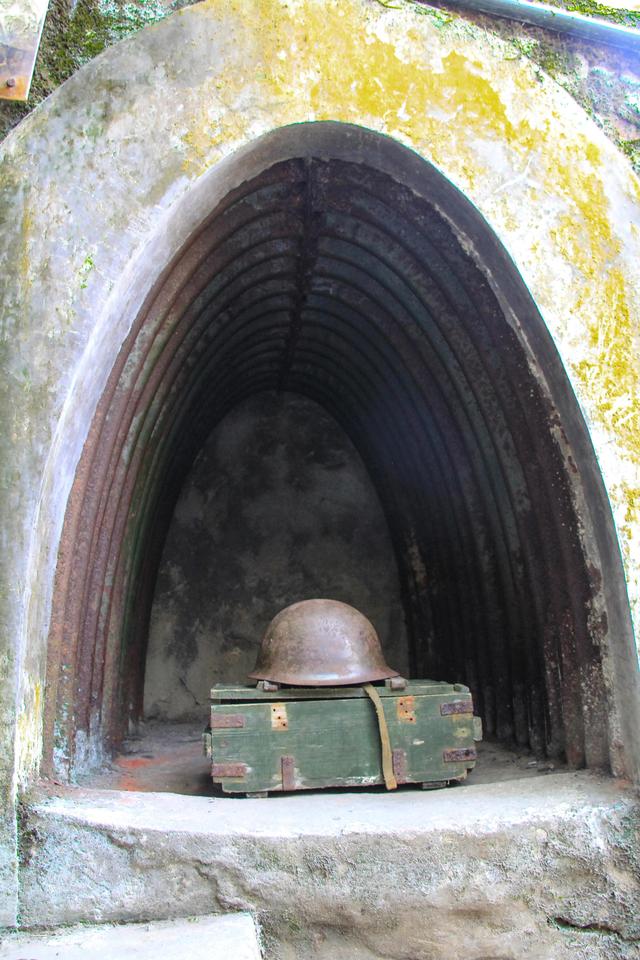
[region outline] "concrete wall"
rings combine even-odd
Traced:
[[[42,748],[42,712],[51,604],[61,528],[75,471],[100,395],[123,342],[157,276],[231,185],[242,153],[245,177],[261,167],[248,145],[279,128],[321,119],[354,124],[393,138],[436,166],[475,206],[510,253],[539,308],[569,376],[588,426],[611,502],[636,618],[640,618],[640,367],[637,361],[640,319],[640,186],[626,159],[568,94],[509,45],[478,26],[414,5],[386,5],[360,0],[272,0],[262,3],[208,0],[120,43],[84,67],[6,138],[0,151],[0,261],[11,266],[0,274],[2,427],[0,434],[2,554],[0,620],[2,638],[0,784],[9,810],[17,787],[37,771]],[[8,864],[16,861],[12,819],[0,846]],[[609,664],[612,689],[630,672],[625,652],[618,672]],[[1,917],[11,918],[9,902]]]
[[[390,663],[401,672],[407,671],[407,646],[396,565],[382,509],[360,458],[340,428],[319,406],[302,397],[286,394],[256,396],[235,409],[210,436],[183,489],[165,545],[151,619],[145,690],[145,715],[172,718],[203,717],[212,682],[243,682],[254,665],[259,641],[270,619],[287,604],[310,597],[330,597],[355,605],[374,622]]]
[[[617,47],[583,42],[574,37],[465,9],[453,9],[453,3],[434,14],[444,25],[459,14],[503,38],[512,48],[513,56],[527,58],[546,75],[550,76],[573,96],[596,121],[610,138],[629,158],[636,172],[640,171],[640,65],[637,57]],[[49,6],[29,100],[26,104],[0,100],[0,138],[81,66],[115,42],[191,3],[194,0],[132,0],[128,2],[108,0],[50,0]],[[597,5],[593,0],[556,0],[554,5],[634,27],[640,22],[637,0]]]

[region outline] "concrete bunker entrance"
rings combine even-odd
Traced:
[[[303,124],[259,143],[249,176],[239,159],[236,182],[206,215],[172,263],[158,265],[158,278],[118,355],[87,439],[67,510],[55,590],[49,654],[45,755],[46,767],[71,777],[110,755],[144,713],[144,691],[161,665],[151,611],[163,602],[157,576],[181,492],[194,482],[193,465],[214,431],[252,404],[307,404],[354,453],[351,475],[367,473],[368,501],[353,508],[352,527],[358,530],[366,510],[379,511],[381,540],[376,549],[391,571],[383,643],[405,659],[410,675],[462,681],[470,685],[488,737],[576,767],[588,766],[623,774],[632,768],[616,730],[618,706],[605,675],[610,630],[630,636],[628,605],[610,512],[584,422],[546,327],[506,251],[474,208],[434,167],[393,141],[345,124]],[[235,613],[272,592],[274,565],[295,566],[295,555],[266,554],[256,580],[241,571]],[[367,607],[366,590],[353,571],[372,562],[363,537],[348,579],[355,594],[340,598]],[[202,579],[214,584],[219,570],[238,561],[224,547],[202,555]],[[314,564],[318,584],[326,581],[327,558]],[[263,625],[282,604],[276,599],[270,610],[262,603]],[[208,646],[213,681],[222,668]],[[401,601],[403,617],[389,616]]]

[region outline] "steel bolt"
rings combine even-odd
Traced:
[[[16,81],[15,77],[9,77],[6,81],[6,85],[8,88],[12,88],[16,86]]]

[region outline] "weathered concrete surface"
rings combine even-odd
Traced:
[[[163,18],[185,3],[180,0],[136,0],[132,3],[106,0],[50,0],[28,101],[25,103],[0,99],[0,138],[4,135],[82,65],[95,57],[107,47],[130,35],[146,25]]]
[[[9,801],[7,811],[0,819],[0,928],[4,925],[10,926],[15,925],[17,918],[18,875],[17,850],[17,825],[14,811]]]
[[[499,35],[512,44],[515,55],[527,58],[567,90],[597,121],[608,135],[632,161],[636,171],[640,170],[640,111],[637,92],[640,81],[640,68],[635,57],[625,55],[619,48],[583,43],[572,37],[494,17],[484,17],[479,13],[466,9],[459,12],[466,18]],[[190,0],[137,0],[124,4],[112,3],[99,0],[82,0],[71,5],[64,0],[51,0],[28,104],[0,101],[0,138],[77,69],[110,45],[135,32],[143,26],[169,15],[173,10],[186,6]],[[617,7],[629,11],[638,10],[637,0],[609,0],[607,7],[600,6],[600,11]],[[439,14],[444,27],[453,14],[449,8]],[[559,5],[567,6],[568,0],[558,0]]]
[[[26,924],[53,924],[87,920],[135,920],[232,910],[255,910],[267,932],[272,957],[383,957],[422,960],[449,960],[453,955],[538,960],[606,960],[637,957],[640,940],[640,866],[637,846],[640,806],[636,795],[618,783],[583,774],[552,774],[539,779],[461,787],[429,793],[407,789],[396,793],[334,793],[252,800],[73,790],[37,802],[29,818],[22,889],[22,915]]]
[[[0,602],[2,737],[0,744],[0,786],[11,803],[16,779],[25,782],[37,769],[41,755],[42,705],[50,608],[61,527],[76,466],[104,383],[142,302],[161,271],[230,187],[260,169],[260,157],[247,149],[256,139],[288,125],[324,120],[357,125],[394,138],[437,166],[475,205],[510,252],[544,316],[584,412],[613,507],[637,619],[640,615],[640,459],[638,342],[640,234],[637,228],[640,188],[625,159],[570,97],[505,44],[480,28],[421,6],[338,0],[251,3],[208,0],[116,46],[84,68],[5,139],[0,154],[0,260],[13,268],[0,274],[2,357],[0,384],[5,421],[0,432],[2,562]],[[620,635],[614,629],[609,673],[614,692],[630,677],[628,651],[614,648]],[[11,865],[15,850],[10,833],[0,852]],[[629,695],[621,693],[619,715],[630,716]]]
[[[151,618],[145,685],[145,716],[175,719],[206,716],[212,682],[241,682],[254,667],[259,642],[271,617],[288,604],[311,597],[328,597],[352,604],[372,620],[380,636],[388,660],[401,674],[407,671],[407,642],[397,569],[384,515],[371,480],[358,454],[338,425],[316,404],[297,395],[260,395],[245,402],[224,419],[206,444],[184,486],[166,542]]]
[[[256,960],[260,960],[261,954],[256,926],[251,916],[244,912],[225,916],[205,917],[193,917],[185,920],[116,926],[81,926],[73,929],[37,935],[29,934],[9,934],[0,945],[0,960],[61,960],[114,960],[119,957],[134,960],[186,960]]]
[[[2,276],[4,408],[8,418],[0,438],[7,493],[2,502],[7,592],[0,600],[3,636],[15,638],[16,675],[9,675],[5,699],[20,718],[16,734],[19,776],[24,780],[38,766],[47,629],[59,537],[71,481],[98,397],[133,318],[159,272],[233,182],[233,168],[223,162],[258,137],[284,125],[326,119],[358,124],[396,138],[437,165],[474,203],[507,246],[544,315],[585,412],[616,515],[632,597],[638,596],[638,438],[637,299],[640,237],[636,225],[640,189],[625,160],[568,95],[514,54],[512,48],[471,24],[410,5],[391,9],[362,0],[231,5],[214,0],[189,8],[111,49],[79,72],[10,135],[2,145],[2,257],[16,268]],[[1,753],[12,756],[13,742]]]

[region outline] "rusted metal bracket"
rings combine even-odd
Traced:
[[[48,0],[0,0],[0,99],[19,101],[26,101],[28,97],[38,50],[48,5]]]
[[[392,750],[392,760],[393,770],[397,783],[399,784],[408,782],[408,773],[407,754],[404,749],[397,748]]]
[[[241,714],[225,714],[213,713],[212,715],[210,724],[212,729],[219,729],[242,728],[245,726],[245,717]]]
[[[225,763],[212,763],[212,778],[223,778],[244,779],[249,768],[247,764],[239,762],[229,762]]]
[[[443,751],[443,762],[452,762],[475,761],[477,758],[477,753],[475,748],[454,748]]]
[[[296,789],[295,766],[295,761],[293,756],[281,756],[281,766],[282,788],[285,791],[292,791]]]
[[[440,712],[441,716],[468,714],[473,714],[473,704],[471,698],[465,700],[460,700],[444,703],[440,705]]]

